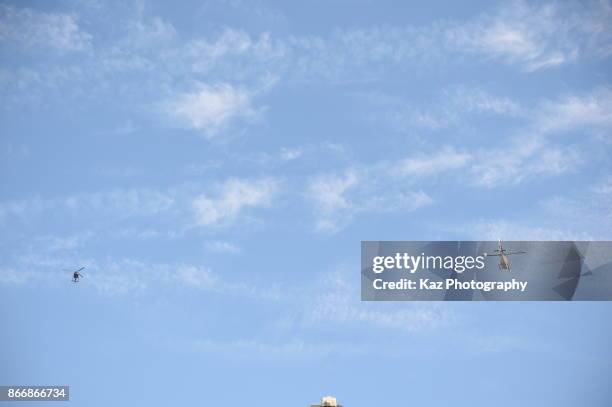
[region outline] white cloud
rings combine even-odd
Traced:
[[[593,187],[593,191],[597,194],[604,198],[610,203],[612,203],[612,176],[608,176],[608,177],[598,184]],[[611,215],[612,217],[612,212]]]
[[[603,89],[597,89],[587,94],[577,95],[570,95],[553,100],[544,100],[536,112],[535,126],[544,133],[552,133],[584,128],[596,131],[606,130],[608,133],[612,126],[612,90],[605,88]]]
[[[194,92],[181,94],[169,104],[168,113],[183,122],[191,128],[202,131],[206,137],[211,138],[217,135],[235,122],[241,120],[251,121],[257,118],[261,112],[252,107],[251,94],[246,90],[225,83],[212,86],[200,84]]]
[[[447,31],[447,36],[451,44],[467,52],[477,53],[512,64],[521,65],[527,72],[557,66],[574,60],[583,55],[607,55],[610,51],[609,41],[612,35],[609,25],[604,23],[612,15],[608,2],[589,2],[585,5],[552,3],[540,5],[532,5],[524,1],[512,1],[493,14],[486,14],[469,23],[451,28]]]
[[[307,188],[307,195],[315,205],[317,219],[315,226],[317,231],[327,233],[335,233],[348,225],[355,215],[362,213],[409,212],[416,210],[433,202],[432,198],[422,190],[408,190],[404,188],[399,191],[392,187],[395,174],[390,174],[385,166],[364,167],[359,171],[350,169],[340,173],[320,175],[311,180]],[[385,167],[382,171],[379,167]]]
[[[476,123],[465,113],[488,112],[502,115],[515,121],[519,127],[498,135],[500,141],[488,147],[466,145],[467,152],[462,152],[451,146],[441,145],[437,147],[438,151],[421,152],[388,165],[389,171],[399,175],[418,177],[456,170],[456,175],[469,177],[471,184],[490,188],[505,185],[514,185],[536,177],[557,175],[576,170],[586,161],[585,152],[589,147],[587,136],[593,144],[602,141],[609,142],[612,128],[612,92],[607,88],[596,88],[590,91],[537,101],[530,105],[522,106],[507,98],[492,95],[479,88],[461,86],[445,92],[445,98],[435,109],[420,111],[435,122],[434,129],[452,124],[459,129]],[[405,126],[403,130],[413,131],[422,127],[420,122],[413,120],[416,113],[408,107],[405,111],[397,107],[403,105],[400,100],[379,95],[374,102],[382,111],[383,122],[395,121]],[[567,138],[556,139],[551,136],[571,131],[581,132],[581,142],[570,144]]]
[[[405,159],[400,161],[396,166],[398,174],[402,176],[423,176],[434,175],[439,173],[462,168],[468,164],[472,158],[471,154],[458,152],[453,147],[447,146],[442,146],[439,150],[429,154],[422,154],[418,156]]]
[[[186,46],[185,53],[193,70],[200,73],[208,72],[216,68],[225,67],[236,67],[232,64],[232,60],[240,60],[244,58],[250,61],[253,65],[244,67],[241,69],[260,69],[262,65],[271,67],[284,56],[284,46],[279,43],[272,43],[269,34],[263,33],[257,38],[253,38],[244,31],[227,28],[219,35],[213,39],[200,38],[189,42]]]
[[[446,229],[451,231],[461,233],[458,239],[493,240],[501,239],[506,240],[609,240],[612,236],[612,180],[607,177],[593,185],[582,188],[577,186],[570,188],[561,196],[552,196],[539,201],[536,206],[518,220],[505,218],[481,219],[457,225],[456,230]]]
[[[483,47],[488,49],[495,53],[506,54],[516,57],[533,58],[538,55],[538,49],[536,44],[530,37],[530,33],[519,28],[523,27],[512,27],[500,22],[497,22],[486,29],[480,40]]]
[[[366,354],[365,349],[352,343],[338,343],[332,342],[316,343],[310,340],[306,341],[297,339],[280,342],[270,340],[266,341],[250,339],[244,339],[233,341],[212,341],[208,339],[206,340],[199,340],[192,344],[192,348],[198,352],[212,353],[216,354],[223,353],[231,357],[238,357],[242,360],[246,357],[261,357],[268,361],[272,358],[278,358],[284,361],[291,359],[311,360],[329,355],[336,355],[341,354],[345,355]]]
[[[544,99],[522,105],[507,97],[492,94],[479,87],[458,86],[447,90],[431,101],[421,101],[418,108],[410,100],[381,93],[368,93],[359,97],[366,100],[370,109],[370,120],[378,125],[388,126],[401,131],[412,131],[425,129],[432,130],[470,125],[480,120],[479,114],[500,115],[523,125],[523,130],[531,133],[535,136],[541,136],[573,130],[586,130],[597,135],[606,135],[612,127],[612,91],[607,87],[597,87],[591,90]]]
[[[231,242],[225,241],[216,240],[214,241],[206,242],[205,247],[209,250],[213,252],[223,253],[230,254],[235,254],[240,252],[240,248],[235,244]]]
[[[337,83],[378,80],[390,71],[427,67],[462,54],[481,56],[485,59],[494,59],[532,71],[557,66],[584,56],[604,56],[612,52],[610,44],[612,33],[608,23],[611,12],[608,3],[592,1],[583,6],[553,3],[540,5],[532,5],[522,1],[514,1],[503,4],[491,13],[482,13],[467,21],[438,21],[422,26],[398,26],[384,25],[353,29],[336,29],[329,36],[295,35],[284,37],[274,37],[266,32],[259,35],[250,35],[245,31],[227,28],[214,38],[197,39],[187,44],[185,54],[189,65],[198,72],[217,72],[221,75],[231,72],[240,77],[252,77],[267,72],[272,72],[286,79],[300,81],[325,80]]]
[[[41,239],[46,243],[44,243],[47,250],[52,251],[68,251],[76,249],[83,246],[87,241],[93,237],[93,231],[86,231],[84,232],[63,237],[64,236],[47,236]]]
[[[316,230],[329,233],[337,232],[345,226],[359,209],[354,202],[348,198],[347,193],[352,189],[359,185],[359,179],[356,173],[351,169],[342,174],[328,174],[319,176],[310,182],[307,193],[311,200],[315,203],[317,210]]]
[[[584,56],[605,56],[612,52],[610,41],[612,34],[609,24],[611,13],[608,3],[593,1],[584,5],[551,3],[542,5],[534,5],[521,1],[506,2],[491,14],[483,13],[468,21],[439,21],[423,26],[392,26],[386,25],[355,29],[338,29],[328,37],[308,36],[296,36],[269,42],[272,65],[286,68],[286,74],[294,78],[305,79],[322,78],[336,82],[369,81],[383,77],[385,72],[404,69],[408,66],[417,68],[441,62],[462,54],[481,56],[485,59],[493,59],[521,67],[528,72],[560,65]]]
[[[154,291],[173,286],[265,301],[277,301],[289,298],[290,293],[275,284],[267,283],[261,286],[242,281],[227,280],[207,267],[197,264],[152,262],[131,258],[95,258],[79,256],[78,254],[60,255],[54,253],[50,255],[26,255],[14,256],[15,261],[13,265],[0,264],[0,284],[44,283],[49,285],[70,284],[71,273],[64,270],[78,264],[86,267],[81,285],[83,289],[92,288],[105,295],[143,294],[149,291]]]
[[[18,47],[45,49],[49,48],[59,51],[81,51],[90,48],[92,36],[80,29],[78,22],[78,18],[72,14],[56,13],[48,13],[26,8],[19,9],[9,5],[0,5],[0,41],[14,44]]]
[[[521,118],[524,114],[519,104],[507,97],[495,95],[477,86],[456,86],[442,92],[430,101],[420,99],[414,100],[379,92],[369,92],[357,95],[370,107],[374,105],[374,109],[369,108],[367,119],[374,124],[391,128],[397,131],[403,132],[426,129],[431,131],[460,126],[471,119],[486,115],[497,115],[512,118]]]
[[[172,43],[177,36],[176,28],[170,23],[158,17],[153,17],[153,18],[146,20],[141,19],[132,21],[128,24],[128,30],[126,40],[129,46],[137,48],[153,47],[158,48],[163,45]]]
[[[174,197],[167,193],[151,189],[141,188],[143,189],[122,189],[76,194],[63,197],[44,198],[38,197],[30,199],[0,202],[0,222],[9,218],[19,218],[23,220],[30,220],[34,217],[59,211],[69,212],[73,216],[77,214],[97,213],[103,216],[111,216],[117,218],[152,215],[167,211],[173,207],[175,203]]]
[[[299,158],[304,154],[304,150],[301,148],[288,148],[285,147],[281,148],[280,156],[281,160],[286,161],[291,161],[295,160]]]
[[[429,304],[425,306],[415,306],[403,309],[398,309],[387,304],[364,303],[359,300],[358,286],[350,282],[355,280],[346,278],[346,273],[339,269],[327,275],[315,295],[311,298],[305,311],[304,321],[308,324],[338,325],[367,324],[374,327],[411,332],[419,332],[433,329],[453,323],[454,317],[449,309]]]
[[[232,178],[225,182],[219,190],[217,196],[213,197],[207,194],[203,194],[197,197],[193,200],[192,207],[195,212],[198,225],[203,226],[217,225],[234,220],[245,210],[249,208],[268,207],[278,191],[278,182],[270,178],[265,178],[253,180]]]
[[[16,271],[15,269],[11,268],[0,267],[0,283],[5,284],[22,284],[26,282],[32,278],[32,273],[28,271]]]
[[[446,110],[450,109],[461,112],[472,112],[491,113],[508,116],[518,116],[522,114],[522,110],[519,104],[512,100],[506,97],[494,95],[479,87],[471,87],[461,86],[454,89],[446,95],[450,103]]]
[[[222,280],[209,269],[203,266],[183,263],[153,263],[130,258],[121,258],[119,259],[86,259],[78,263],[86,265],[85,276],[82,282],[84,286],[91,286],[103,294],[112,295],[124,295],[130,293],[143,293],[147,290],[162,287],[166,285],[172,285],[214,292],[231,292]],[[45,271],[45,266],[36,259],[31,260],[32,265]]]
[[[581,161],[579,154],[572,147],[562,148],[556,148],[546,144],[540,138],[520,138],[503,148],[482,149],[478,151],[474,163],[470,168],[471,178],[476,186],[495,187],[506,185],[514,185],[532,177],[547,175],[557,175],[576,168]]]
[[[102,38],[96,42],[94,52],[77,62],[49,58],[27,69],[11,67],[0,73],[3,100],[7,106],[47,103],[52,106],[56,100],[112,100],[130,107],[146,104],[163,105],[163,111],[185,125],[199,130],[209,138],[236,123],[256,119],[262,112],[252,103],[255,93],[238,85],[259,82],[270,76],[289,82],[325,82],[330,83],[363,82],[383,79],[392,74],[429,70],[432,65],[460,64],[466,60],[461,55],[473,55],[518,66],[525,70],[537,70],[584,58],[601,58],[612,54],[612,30],[609,23],[612,14],[607,3],[587,2],[585,7],[555,3],[551,5],[533,6],[516,2],[502,7],[491,15],[480,15],[469,21],[435,21],[425,26],[376,26],[358,29],[338,29],[326,36],[298,35],[275,36],[267,32],[252,34],[242,30],[227,28],[212,36],[180,39],[174,26],[158,17],[144,19],[140,13],[123,21],[127,29],[122,38]],[[39,44],[39,48],[77,50],[93,48],[91,36],[79,27],[77,17],[71,14],[49,13],[3,6],[4,23],[0,28],[1,38],[10,43]],[[432,115],[417,109],[408,119],[424,128],[436,129],[447,125],[448,117]],[[121,73],[129,73],[129,81],[122,81],[118,98],[117,81]],[[198,81],[207,82],[200,88],[186,91],[186,87]],[[489,104],[490,111],[498,111],[509,106]],[[407,120],[405,111],[395,121]],[[91,16],[94,23],[105,24]]]
[[[551,136],[570,131],[580,131],[583,135],[609,138],[609,134],[612,127],[612,93],[608,88],[594,90],[586,94],[572,95],[541,101],[532,108],[532,114],[524,117],[525,123],[523,132],[530,133],[529,137],[519,136],[501,148],[482,148],[474,152],[473,165],[469,168],[475,184],[487,187],[519,183],[527,179],[539,176],[557,175],[574,170],[586,160],[577,145],[556,143]]]
[[[394,212],[394,211],[407,213],[432,204],[434,201],[427,193],[422,190],[417,190],[413,191],[396,191],[393,193],[383,196],[372,196],[363,206],[363,210],[368,210],[378,212]]]
[[[212,274],[210,270],[200,267],[188,265],[183,265],[176,270],[176,278],[182,283],[189,286],[206,289],[216,289],[219,284],[218,279]]]
[[[346,192],[357,185],[359,181],[355,171],[348,171],[344,174],[340,175],[326,175],[320,176],[313,180],[309,186],[309,194],[323,211],[329,212],[341,209],[349,209],[354,205],[346,198]]]
[[[544,200],[539,203],[542,210],[552,221],[572,230],[583,231],[588,230],[593,236],[589,239],[584,240],[603,239],[610,239],[612,236],[611,229],[612,231],[612,179],[608,177],[596,183],[585,190],[579,189],[568,190],[564,195],[551,197]]]
[[[593,240],[592,236],[578,229],[574,230],[568,228],[558,227],[548,227],[536,226],[536,224],[542,224],[542,219],[532,223],[518,221],[510,221],[502,219],[495,219],[491,220],[481,220],[477,222],[471,222],[469,226],[465,226],[461,229],[469,232],[466,238],[478,240],[531,240],[535,241],[566,240]]]

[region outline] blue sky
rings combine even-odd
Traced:
[[[610,303],[361,303],[358,296],[360,240],[514,239],[521,240],[612,239],[612,63],[612,5],[608,2],[455,2],[326,1],[298,2],[225,0],[171,4],[167,2],[74,1],[1,3],[0,8],[0,316],[0,384],[70,384],[72,406],[269,405],[274,398],[284,405],[306,406],[331,393],[347,407],[378,405],[478,406],[609,405],[612,368]],[[85,279],[76,287],[63,269],[85,265]]]

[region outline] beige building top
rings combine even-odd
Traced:
[[[338,404],[336,398],[331,396],[325,396],[321,398],[321,403],[317,405],[311,405],[311,407],[342,407],[342,406]]]

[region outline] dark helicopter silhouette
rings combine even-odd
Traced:
[[[83,276],[85,275],[80,272],[86,267],[81,267],[77,270],[72,271],[73,274],[72,282],[76,283],[79,282],[81,277],[85,277]],[[64,271],[71,271],[71,270],[64,269]]]

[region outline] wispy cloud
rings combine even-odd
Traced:
[[[399,96],[387,93],[377,92],[369,92],[358,95],[357,99],[362,101],[371,109],[366,117],[369,122],[381,127],[386,127],[398,132],[431,131],[442,130],[450,128],[457,128],[474,119],[480,119],[486,116],[523,119],[525,115],[519,103],[508,97],[496,95],[478,86],[454,86],[436,95],[429,101],[421,99],[415,100],[405,95]]]
[[[280,152],[280,156],[281,160],[286,161],[292,161],[300,158],[304,153],[304,152],[303,148],[289,148],[283,147]]]
[[[231,178],[219,187],[216,195],[204,194],[197,196],[193,201],[192,207],[195,213],[197,226],[209,226],[225,224],[234,220],[241,215],[243,211],[249,209],[267,207],[271,205],[273,200],[279,189],[279,184],[277,180],[271,178],[251,179],[243,179]]]
[[[145,19],[141,18],[130,21],[127,25],[127,31],[124,38],[126,45],[132,48],[158,48],[164,45],[173,45],[172,42],[177,38],[177,32],[175,27],[169,22],[159,17],[155,16],[149,19]]]
[[[323,175],[313,180],[309,187],[311,196],[324,211],[334,211],[340,209],[346,209],[352,206],[351,202],[347,199],[346,194],[348,190],[358,185],[359,179],[355,172],[349,169],[345,174],[337,175]]]
[[[523,115],[522,109],[520,104],[508,97],[504,96],[495,95],[480,87],[474,86],[459,86],[453,88],[449,91],[445,92],[444,98],[448,101],[447,111],[452,110],[467,113],[489,113],[506,116],[514,117]]]
[[[554,99],[548,99],[542,102],[536,112],[534,120],[536,128],[542,132],[548,134],[560,133],[578,129],[586,129],[592,132],[600,132],[605,131],[607,134],[612,127],[612,91],[608,88],[598,88],[588,92],[564,96]]]
[[[478,240],[495,240],[499,239],[510,240],[530,240],[539,241],[562,240],[593,240],[593,236],[577,229],[573,230],[569,228],[565,228],[557,223],[557,227],[547,227],[539,226],[535,223],[502,219],[489,219],[476,222],[470,222],[470,227],[463,227],[463,230],[469,230],[469,234],[464,238]],[[538,224],[543,223],[539,219]]]
[[[581,188],[574,188],[563,194],[552,196],[542,200],[539,205],[545,214],[561,225],[576,231],[589,231],[593,238],[600,239],[608,239],[612,238],[610,231],[612,227],[612,179],[608,177],[589,186]]]
[[[252,105],[252,96],[250,92],[244,89],[225,83],[210,86],[205,84],[199,84],[195,91],[178,95],[169,105],[167,109],[168,114],[178,119],[191,128],[201,131],[208,138],[214,137],[237,121],[251,121],[257,118],[261,112],[261,109],[255,109]]]
[[[8,5],[0,5],[0,42],[12,44],[18,49],[27,48],[35,48],[39,50],[51,49],[62,52],[69,51],[83,51],[91,47],[92,36],[79,27],[78,18],[72,14],[43,12],[28,8],[18,8]]]
[[[264,71],[278,72],[273,68],[275,64],[282,64],[283,59],[287,57],[286,52],[286,47],[281,40],[273,41],[269,33],[263,33],[258,36],[252,36],[242,30],[226,27],[220,34],[207,38],[196,38],[186,44],[183,56],[189,63],[193,70],[201,74],[215,72],[221,69],[225,69],[234,74],[240,71],[240,76],[256,77],[261,75]],[[251,61],[251,66],[238,66],[245,60]]]
[[[385,25],[355,29],[338,29],[325,37],[312,35],[284,37],[274,37],[266,32],[256,37],[235,29],[226,29],[214,39],[200,39],[189,44],[190,56],[198,70],[208,72],[221,68],[241,69],[242,74],[251,74],[255,70],[272,70],[278,75],[298,80],[367,81],[379,78],[386,72],[408,66],[417,67],[430,63],[448,59],[448,55],[478,55],[484,60],[496,60],[532,71],[558,66],[584,56],[599,57],[608,55],[612,50],[609,45],[612,32],[606,23],[612,13],[608,2],[590,1],[587,6],[553,3],[533,5],[523,1],[512,1],[488,13],[482,13],[464,21],[441,21],[421,26],[393,26]],[[254,65],[239,67],[243,58],[252,61]]]
[[[193,66],[200,72],[212,72],[221,68],[240,71],[242,76],[253,75],[254,71],[271,71],[290,80],[367,81],[379,78],[390,70],[402,70],[405,66],[418,67],[430,63],[448,59],[448,55],[479,55],[485,60],[495,59],[531,71],[557,66],[586,55],[597,57],[608,55],[612,50],[609,44],[612,31],[606,24],[611,13],[608,2],[591,1],[586,8],[575,5],[553,3],[534,5],[521,1],[513,1],[502,5],[490,13],[483,13],[465,21],[441,21],[421,26],[393,26],[385,25],[353,29],[336,29],[327,37],[313,35],[282,37],[274,37],[268,33],[253,36],[243,31],[227,28],[216,38],[195,40],[188,45],[188,54]],[[244,59],[251,61],[250,65],[239,64]]]
[[[612,129],[612,92],[606,88],[598,88],[588,92],[539,101],[531,110],[532,114],[524,117],[522,128],[514,138],[502,148],[482,148],[477,150],[478,158],[470,169],[476,185],[491,187],[500,185],[515,184],[534,177],[560,174],[577,169],[586,159],[577,144],[559,143],[554,136],[573,131],[579,132],[582,139],[581,147],[584,148],[588,143],[589,138],[596,144],[599,138],[609,140],[608,135]]]
[[[208,339],[204,340],[198,340],[191,344],[191,348],[196,352],[200,352],[217,354],[221,353],[233,357],[240,355],[241,360],[245,357],[252,357],[263,358],[268,361],[271,359],[292,360],[312,360],[312,358],[319,358],[331,355],[347,355],[366,354],[366,349],[353,343],[346,342],[342,343],[326,341],[316,341],[300,339],[290,339],[282,342],[271,340],[242,339],[231,341],[214,341]]]
[[[364,166],[353,165],[343,172],[321,175],[309,184],[309,192],[318,209],[317,229],[323,231],[338,231],[348,224],[355,214],[368,210],[386,208],[402,208],[401,202],[420,202],[415,208],[429,204],[432,200],[426,193],[413,188],[416,193],[403,200],[401,194],[396,194],[393,199],[386,199],[381,185],[393,186],[393,179],[401,179],[415,186],[419,178],[431,181],[437,174],[450,174],[454,178],[474,187],[497,188],[578,171],[587,160],[585,150],[589,143],[573,144],[553,136],[570,131],[579,131],[583,139],[595,143],[600,139],[606,138],[612,128],[612,102],[609,89],[599,88],[573,95],[543,99],[524,106],[504,97],[494,96],[477,88],[459,87],[445,93],[447,102],[426,113],[439,126],[449,123],[435,117],[454,117],[456,123],[470,119],[466,114],[489,112],[512,118],[514,124],[506,134],[500,136],[501,144],[466,146],[460,149],[448,144],[440,144],[414,151],[405,158],[387,160]],[[412,121],[410,125],[420,127],[419,123]]]
[[[556,175],[578,170],[586,160],[586,151],[600,142],[610,143],[609,133],[612,128],[612,92],[606,87],[597,87],[590,90],[541,99],[527,103],[520,104],[506,97],[493,95],[479,88],[460,86],[441,93],[445,96],[437,103],[430,103],[432,108],[416,111],[406,102],[394,97],[390,99],[380,95],[371,102],[376,107],[374,115],[379,118],[378,123],[386,125],[390,123],[405,132],[424,132],[423,120],[414,118],[428,117],[429,131],[445,128],[459,131],[480,125],[480,113],[491,113],[511,120],[497,136],[501,142],[474,145],[472,139],[462,139],[463,151],[448,144],[435,144],[402,160],[391,162],[388,167],[396,169],[396,175],[424,176],[456,170],[453,175],[468,177],[470,184],[489,188],[506,185],[513,185],[537,178]],[[569,133],[580,133],[581,142],[571,144],[567,137],[555,137]]]
[[[59,251],[68,251],[76,249],[83,246],[85,243],[93,237],[93,232],[88,230],[88,231],[67,236],[45,236],[41,238],[42,241],[47,250],[52,252]]]
[[[174,198],[169,194],[152,189],[118,189],[114,190],[75,194],[63,197],[53,197],[49,198],[37,197],[31,199],[0,202],[0,221],[5,221],[9,218],[18,218],[29,221],[38,216],[60,211],[70,212],[72,216],[81,213],[111,214],[115,217],[120,218],[135,216],[145,216],[169,210],[175,203]]]
[[[456,151],[453,147],[448,146],[444,146],[430,154],[422,153],[416,157],[412,157],[401,160],[396,166],[398,174],[402,176],[428,176],[440,173],[463,168],[469,163],[472,157],[469,153],[461,152]]]
[[[609,177],[600,180],[591,185],[581,186],[573,186],[567,189],[564,194],[547,197],[535,202],[528,214],[519,219],[502,216],[494,218],[481,218],[450,227],[442,227],[447,231],[459,234],[458,239],[493,240],[500,239],[509,240],[608,240],[612,237],[612,181]]]
[[[10,285],[16,284],[17,285],[25,283],[32,278],[32,272],[26,271],[18,271],[13,268],[9,267],[0,267],[0,283]]]
[[[558,175],[576,168],[582,162],[579,153],[571,147],[553,147],[537,138],[520,138],[503,148],[490,148],[478,150],[478,158],[474,160],[474,164],[469,169],[473,184],[489,188],[501,186],[516,185],[528,179],[545,176]]]
[[[612,203],[612,176],[609,176],[601,182],[593,187],[593,191],[597,194],[605,198],[606,202]],[[612,212],[611,215],[612,217]]]
[[[450,42],[466,51],[480,54],[512,64],[521,66],[528,72],[557,66],[572,61],[583,55],[607,55],[610,51],[609,41],[612,35],[612,30],[603,23],[609,20],[611,13],[610,5],[606,2],[589,2],[588,6],[570,3],[553,3],[533,5],[524,1],[514,1],[507,4],[495,13],[482,15],[474,21],[448,30],[447,34]]]
[[[312,179],[307,186],[307,195],[315,205],[316,219],[315,229],[320,232],[331,233],[338,232],[349,224],[356,215],[368,213],[405,212],[410,212],[430,204],[434,201],[426,192],[417,189],[411,190],[405,188],[401,191],[390,192],[389,186],[396,182],[392,174],[388,173],[384,164],[384,170],[375,166],[358,169],[348,169],[342,172],[331,174],[322,174]]]
[[[365,166],[352,166],[342,171],[321,174],[313,178],[308,184],[306,193],[314,205],[316,217],[316,231],[334,233],[344,228],[359,214],[371,213],[410,212],[431,204],[435,201],[423,188],[425,184],[432,186],[450,177],[471,187],[492,188],[513,186],[530,180],[557,175],[577,170],[584,160],[575,146],[553,146],[544,137],[529,137],[518,137],[503,147],[481,147],[463,151],[448,145],[414,152],[405,158],[379,161]]]
[[[255,210],[270,207],[279,195],[281,181],[272,177],[254,178],[230,178],[223,182],[206,188],[199,184],[179,184],[167,189],[139,188],[104,190],[50,197],[36,196],[19,200],[0,201],[0,224],[10,227],[36,226],[40,232],[50,229],[50,234],[57,227],[52,220],[60,216],[65,220],[61,224],[67,229],[78,228],[86,221],[89,229],[82,232],[48,236],[46,247],[66,248],[81,246],[84,240],[101,237],[115,239],[174,239],[192,231],[194,226],[228,226],[238,219],[246,220]],[[142,220],[155,221],[155,226],[143,225]],[[208,248],[221,250],[220,245]]]
[[[119,37],[106,34],[94,44],[91,35],[83,31],[76,14],[42,12],[27,8],[2,6],[4,23],[0,28],[0,39],[25,49],[37,44],[40,49],[93,50],[79,61],[49,58],[41,54],[41,63],[26,67],[8,67],[0,72],[0,88],[7,109],[13,106],[53,105],[56,99],[100,103],[108,100],[128,110],[147,105],[150,116],[156,116],[160,110],[182,125],[213,139],[230,129],[244,130],[245,126],[261,118],[264,107],[255,102],[259,93],[250,84],[265,82],[273,77],[284,83],[325,82],[330,83],[369,82],[383,79],[390,74],[428,70],[433,62],[438,66],[462,63],[461,55],[477,55],[480,62],[503,62],[531,72],[585,58],[604,58],[612,53],[609,3],[592,1],[585,7],[555,3],[534,6],[523,2],[504,4],[496,10],[464,21],[438,21],[422,26],[398,26],[384,25],[353,29],[339,28],[324,36],[310,35],[274,35],[268,32],[250,33],[237,28],[225,27],[206,36],[182,37],[179,29],[159,16],[146,17],[140,12],[124,17]],[[427,129],[444,128],[452,117],[431,115],[426,109],[415,109],[407,119]],[[512,110],[512,106],[499,101],[492,101],[476,97],[466,107],[499,112]],[[122,82],[120,99],[113,90],[122,74],[130,74],[130,80]],[[389,120],[400,122],[408,117],[404,112]],[[90,24],[100,23],[94,14],[89,14]]]
[[[236,254],[240,252],[240,247],[233,243],[228,241],[216,240],[210,241],[205,243],[205,248],[213,252],[229,254]]]
[[[327,274],[321,284],[322,288],[311,301],[304,317],[305,324],[341,325],[364,324],[376,327],[411,332],[422,332],[450,325],[455,321],[451,310],[430,305],[422,306],[402,307],[402,309],[386,304],[374,304],[359,302],[359,290],[353,278],[347,278],[347,274],[341,267]]]
[[[333,332],[360,329],[371,329],[403,335],[424,335],[439,330],[455,326],[457,319],[452,308],[428,304],[409,306],[400,306],[396,303],[364,303],[359,300],[358,280],[351,278],[352,273],[349,268],[341,266],[319,276],[309,284],[289,287],[285,298],[277,304],[285,309],[282,318],[272,322],[273,331],[290,332],[301,339],[297,340],[291,338],[279,342],[278,338],[253,334],[246,339],[216,341],[209,339],[197,341],[195,350],[206,352],[229,352],[240,351],[250,356],[279,356],[295,358],[305,353],[309,356],[316,357],[324,356],[330,352],[336,354],[367,352],[373,344],[356,346],[350,343],[339,343],[333,340],[320,340],[321,335],[334,338]]]
[[[82,256],[78,253],[55,254],[49,255],[29,254],[15,255],[13,264],[0,265],[0,283],[10,284],[41,283],[52,285],[70,284],[71,273],[65,270],[77,265],[85,266],[84,277],[81,286],[85,289],[91,288],[104,295],[144,295],[148,293],[158,293],[168,288],[177,287],[184,289],[200,290],[218,294],[264,301],[273,301],[287,300],[293,291],[284,289],[276,284],[259,285],[242,280],[227,279],[203,264],[153,262],[136,258],[124,257],[115,258]]]

